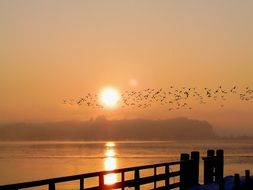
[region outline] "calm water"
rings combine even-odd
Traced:
[[[205,156],[206,149],[216,149],[223,148],[225,151],[225,175],[230,175],[236,172],[243,174],[245,169],[253,169],[253,140],[221,140],[217,141],[176,141],[154,142],[141,141],[135,142],[126,141],[122,142],[0,142],[0,184],[5,184],[56,177],[84,173],[102,170],[110,170],[124,167],[164,162],[179,160],[180,153],[184,152],[188,153],[194,150],[201,151],[201,156]],[[105,180],[107,184],[115,182],[117,176],[109,175]],[[63,185],[62,189],[66,189],[68,185]],[[201,166],[204,164],[201,161]],[[201,171],[202,174],[202,166]]]

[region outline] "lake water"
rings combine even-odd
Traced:
[[[225,153],[225,175],[233,175],[235,172],[243,174],[245,169],[251,169],[253,172],[253,140],[220,140],[216,141],[150,141],[96,142],[0,142],[0,185],[4,184],[28,181],[56,177],[85,173],[103,170],[112,170],[118,168],[164,162],[175,161],[179,159],[181,153],[189,153],[195,150],[200,151],[201,156],[206,156],[206,149],[224,149]],[[116,177],[111,175],[105,179],[105,183],[114,183]],[[68,189],[71,185],[64,184],[60,189]],[[202,177],[203,163],[201,160],[201,166],[200,171]]]

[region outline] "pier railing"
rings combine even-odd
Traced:
[[[78,181],[79,186],[78,189],[83,190],[97,190],[120,189],[124,190],[128,187],[138,190],[142,189],[142,185],[151,184],[153,189],[176,189],[185,190],[189,188],[194,186],[199,185],[199,166],[200,156],[199,152],[195,151],[190,154],[182,153],[179,161],[155,164],[140,166],[118,169],[110,171],[103,171],[69,176],[47,179],[35,181],[13,184],[5,185],[0,186],[0,190],[18,190],[42,186],[47,186],[47,190],[58,190],[57,188],[59,184],[69,182],[74,182]],[[222,181],[223,177],[224,163],[224,159],[223,150],[217,150],[215,155],[215,150],[207,150],[207,157],[203,157],[204,163],[204,185],[214,181],[218,182]],[[105,181],[105,176],[109,174],[117,175],[121,179],[112,184],[107,184]],[[98,183],[92,186],[88,186],[86,182],[93,178],[98,178]],[[150,170],[152,171],[150,175],[146,176],[141,175],[144,170]],[[171,170],[171,167],[177,167],[178,169],[174,171]],[[131,179],[127,178],[127,173],[132,175]],[[172,178],[178,178],[179,180],[172,180]],[[163,182],[162,187],[159,182]]]

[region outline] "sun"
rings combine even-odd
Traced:
[[[102,89],[100,93],[100,100],[103,106],[107,107],[108,108],[113,108],[117,107],[118,103],[120,99],[120,95],[118,90],[116,88],[112,87],[107,87],[103,89]]]

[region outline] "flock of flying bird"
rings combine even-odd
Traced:
[[[165,106],[168,111],[183,109],[192,109],[192,105],[193,101],[200,104],[205,104],[211,101],[217,102],[222,109],[225,105],[225,101],[229,99],[232,95],[236,95],[241,101],[248,102],[253,100],[253,88],[247,87],[240,90],[237,86],[233,86],[233,87],[229,89],[225,89],[221,86],[214,89],[210,88],[206,88],[200,89],[189,87],[176,88],[176,87],[171,86],[167,89],[162,88],[158,89],[150,88],[138,91],[134,90],[130,90],[124,91],[120,96],[120,100],[116,104],[122,108],[133,107],[145,109],[157,105]],[[86,106],[91,108],[95,108],[103,109],[104,107],[99,99],[99,95],[91,93],[87,93],[85,96],[77,99],[64,99],[63,104],[75,105],[82,106]]]

